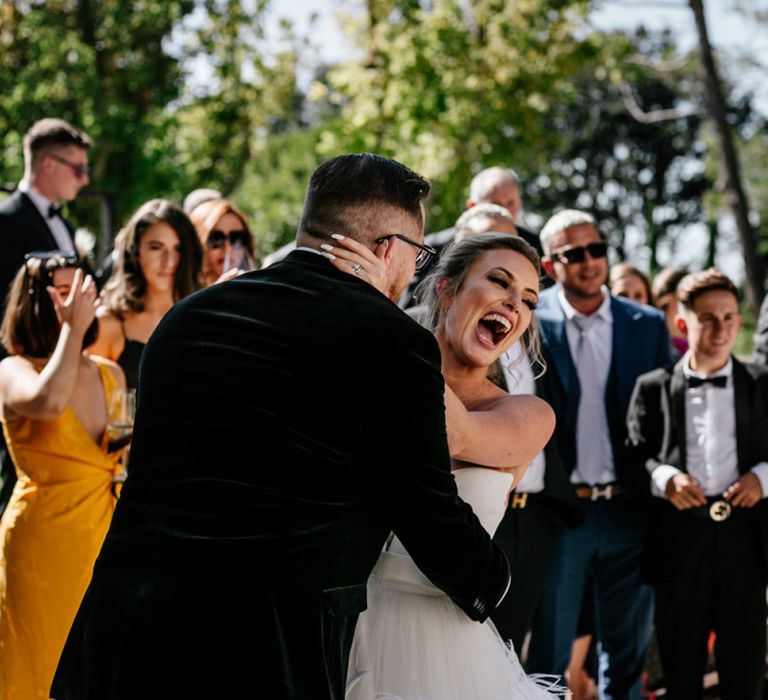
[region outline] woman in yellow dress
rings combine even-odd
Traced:
[[[28,255],[11,288],[2,326],[3,343],[11,355],[0,363],[0,417],[19,478],[0,524],[0,699],[7,700],[48,699],[52,678],[72,621],[91,577],[93,565],[109,526],[115,503],[111,488],[119,453],[108,454],[105,432],[111,398],[116,389],[125,386],[122,371],[114,363],[85,355],[82,349],[93,342],[97,329],[95,318],[96,289],[90,276],[85,276],[74,257],[56,252]]]

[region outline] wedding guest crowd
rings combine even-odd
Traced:
[[[385,230],[362,246],[325,242],[318,252],[344,273],[377,287],[391,246],[419,248],[414,278],[397,277],[397,293],[383,292],[425,327],[435,310],[419,302],[426,297],[455,300],[465,274],[448,295],[428,273],[464,241],[501,248],[500,234],[525,240],[508,246],[544,272],[530,328],[488,367],[488,379],[509,395],[537,395],[551,406],[556,419],[554,435],[514,484],[493,539],[510,564],[510,592],[490,614],[501,637],[512,645],[530,673],[570,678],[575,700],[586,698],[578,674],[594,675],[599,699],[641,699],[650,636],[655,628],[669,698],[700,699],[709,637],[713,631],[722,699],[759,700],[765,675],[768,547],[768,299],[763,303],[755,336],[755,364],[743,363],[731,354],[742,322],[738,289],[721,271],[668,268],[650,277],[626,261],[609,266],[609,246],[592,214],[572,208],[555,212],[537,235],[517,223],[523,204],[520,179],[511,168],[496,166],[481,170],[472,180],[464,209],[453,227],[412,240]],[[109,452],[105,431],[110,398],[118,389],[140,387],[140,361],[147,342],[175,304],[200,289],[224,283],[258,266],[257,249],[245,214],[216,188],[191,191],[181,206],[160,197],[142,204],[118,233],[101,292],[75,247],[72,227],[60,210],[89,183],[89,136],[61,119],[36,121],[24,137],[24,176],[15,192],[0,204],[0,287],[4,299],[0,372],[0,460],[0,698],[47,697],[56,665],[111,519],[116,500],[111,488],[119,452]],[[264,259],[265,267],[285,258],[293,244]],[[595,662],[581,668],[592,636]],[[303,253],[316,234],[305,230]],[[538,327],[541,347],[529,335]],[[440,339],[443,355],[455,353]]]

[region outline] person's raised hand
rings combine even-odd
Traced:
[[[59,290],[52,286],[47,286],[47,291],[53,303],[55,312],[60,323],[69,325],[73,332],[84,336],[95,317],[97,301],[97,295],[95,283],[90,275],[86,275],[79,267],[75,272],[69,292],[65,299]]]
[[[759,478],[752,472],[747,472],[739,477],[739,479],[729,486],[723,494],[725,499],[733,506],[750,508],[757,504],[764,496]]]
[[[679,473],[671,477],[666,484],[665,493],[668,500],[679,510],[684,510],[708,504],[701,488],[697,481],[689,475],[684,473]]]
[[[383,293],[386,293],[387,284],[385,263],[383,257],[389,241],[385,241],[378,247],[379,255],[376,254],[367,247],[354,239],[336,234],[332,234],[335,245],[324,243],[320,247],[324,254],[338,270],[356,276],[370,284]]]

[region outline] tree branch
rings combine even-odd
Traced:
[[[625,107],[630,114],[636,121],[646,124],[651,124],[663,121],[675,120],[703,113],[698,109],[694,108],[682,109],[677,108],[673,109],[664,109],[645,112],[637,102],[630,86],[626,81],[621,84],[621,90]]]

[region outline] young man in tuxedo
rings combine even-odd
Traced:
[[[597,625],[596,629],[601,659],[600,698],[615,700],[641,698],[641,675],[651,631],[652,590],[640,580],[640,553],[644,520],[644,507],[634,499],[623,456],[626,431],[624,419],[635,380],[641,374],[670,362],[668,333],[660,312],[610,295],[605,285],[608,273],[607,246],[590,214],[575,210],[564,210],[554,215],[542,229],[543,267],[558,284],[540,294],[537,315],[547,371],[543,378],[544,395],[556,412],[555,441],[571,486],[584,508],[585,520],[579,527],[563,530],[556,535],[551,564],[535,616],[528,659],[528,671],[563,675],[569,662],[587,580],[593,581]]]
[[[722,273],[714,268],[686,276],[678,286],[678,327],[689,337],[689,350],[673,368],[656,370],[639,378],[628,412],[628,441],[633,468],[646,480],[653,502],[644,550],[644,575],[656,588],[655,622],[668,693],[675,700],[701,699],[709,633],[715,631],[720,696],[726,700],[760,700],[765,672],[766,624],[766,565],[768,561],[768,391],[768,370],[739,362],[731,353],[742,323],[736,286]]]
[[[74,252],[74,230],[60,215],[61,202],[71,202],[88,182],[88,150],[92,144],[88,136],[63,120],[48,118],[36,122],[26,133],[23,140],[25,171],[17,190],[0,203],[0,314],[3,309],[10,284],[24,261],[25,253],[42,250],[62,250],[69,253]],[[16,480],[14,468],[6,449],[3,437],[0,432],[0,516],[6,506]],[[0,350],[0,360],[5,352]]]
[[[64,120],[47,118],[34,123],[23,139],[25,171],[17,190],[0,204],[0,289],[4,298],[10,283],[23,262],[25,253],[38,250],[60,250],[70,253],[75,252],[73,229],[61,215],[61,203],[73,201],[82,188],[89,184],[88,151],[92,143],[88,136]]]
[[[393,303],[428,252],[423,245],[423,201],[429,190],[427,181],[395,161],[370,154],[340,156],[321,165],[310,180],[295,250],[279,263],[187,297],[167,314],[144,350],[130,471],[87,592],[62,655],[51,696],[63,700],[186,697],[343,700],[349,649],[358,615],[366,607],[366,581],[389,534],[394,530],[424,573],[474,619],[485,620],[503,596],[510,580],[507,561],[455,490],[446,439],[440,354],[435,337],[409,318]],[[318,249],[335,235],[348,236],[368,246],[385,263],[388,295],[378,292],[353,265],[354,276],[338,270]]]

